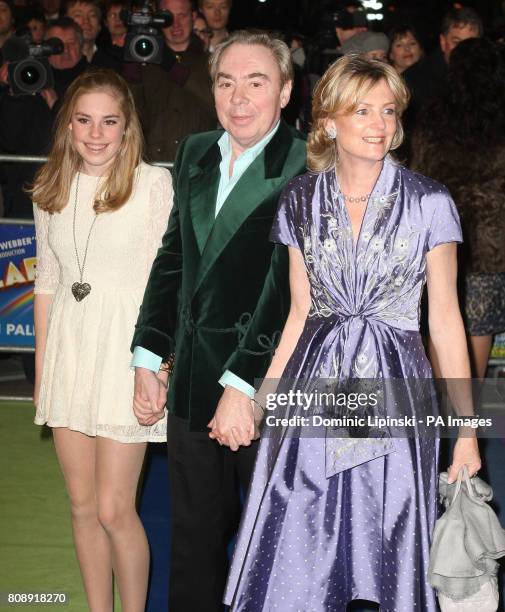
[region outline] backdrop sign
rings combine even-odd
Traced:
[[[36,251],[35,228],[33,222],[26,220],[14,222],[0,219],[0,348],[13,347],[34,348],[33,299],[33,292],[36,264]]]

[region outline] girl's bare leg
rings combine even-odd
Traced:
[[[149,568],[149,550],[146,535],[135,506],[137,487],[145,455],[146,443],[123,443],[97,436],[96,477],[99,521],[108,535],[111,547],[113,568],[120,595],[123,612],[143,612],[146,600]]]
[[[113,606],[112,591],[112,565],[110,545],[108,536],[98,519],[98,511],[95,480],[95,472],[96,438],[64,428],[53,428],[53,437],[57,455],[64,477],[71,504],[71,513],[74,541],[90,612],[111,612]]]

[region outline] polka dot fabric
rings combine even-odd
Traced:
[[[230,571],[225,600],[234,612],[345,612],[348,603],[357,598],[378,603],[382,612],[436,612],[435,596],[427,580],[430,541],[437,513],[436,497],[438,440],[426,437],[394,438],[390,447],[377,455],[353,460],[323,437],[298,437],[279,427],[262,439]],[[302,250],[311,287],[311,310],[298,344],[284,372],[284,379],[337,378],[430,378],[431,372],[419,334],[419,302],[426,275],[426,253],[441,243],[462,240],[455,206],[443,186],[387,160],[369,201],[358,238],[353,237],[347,212],[334,172],[303,175],[292,180],[284,191],[271,238]],[[335,468],[328,476],[328,461],[333,452]],[[416,415],[416,398],[407,409]]]

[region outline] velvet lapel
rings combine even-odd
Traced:
[[[197,164],[192,164],[189,168],[189,181],[190,191],[189,195],[191,219],[200,254],[202,254],[215,220],[215,210],[217,194],[220,179],[219,166],[221,159],[219,147],[216,141],[207,151]]]
[[[282,173],[292,142],[292,135],[286,124],[281,122],[279,129],[260,155],[254,160],[244,173],[224,203],[212,227],[199,264],[194,285],[194,294],[198,289],[200,284],[215,262],[239,228],[261,203],[274,191],[286,181]]]

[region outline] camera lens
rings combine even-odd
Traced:
[[[154,50],[154,46],[151,40],[147,38],[141,38],[136,42],[135,47],[135,51],[138,56],[143,58],[147,58],[152,54]]]
[[[47,85],[48,79],[48,68],[42,60],[34,59],[27,59],[15,64],[12,76],[12,81],[18,90],[26,94],[36,93]]]
[[[149,62],[159,53],[159,44],[154,36],[145,34],[140,34],[131,41],[129,49],[135,61],[144,62]]]
[[[38,70],[37,70],[35,66],[31,65],[26,67],[21,71],[19,76],[21,81],[28,87],[32,87],[38,82],[40,78],[40,74]]]

